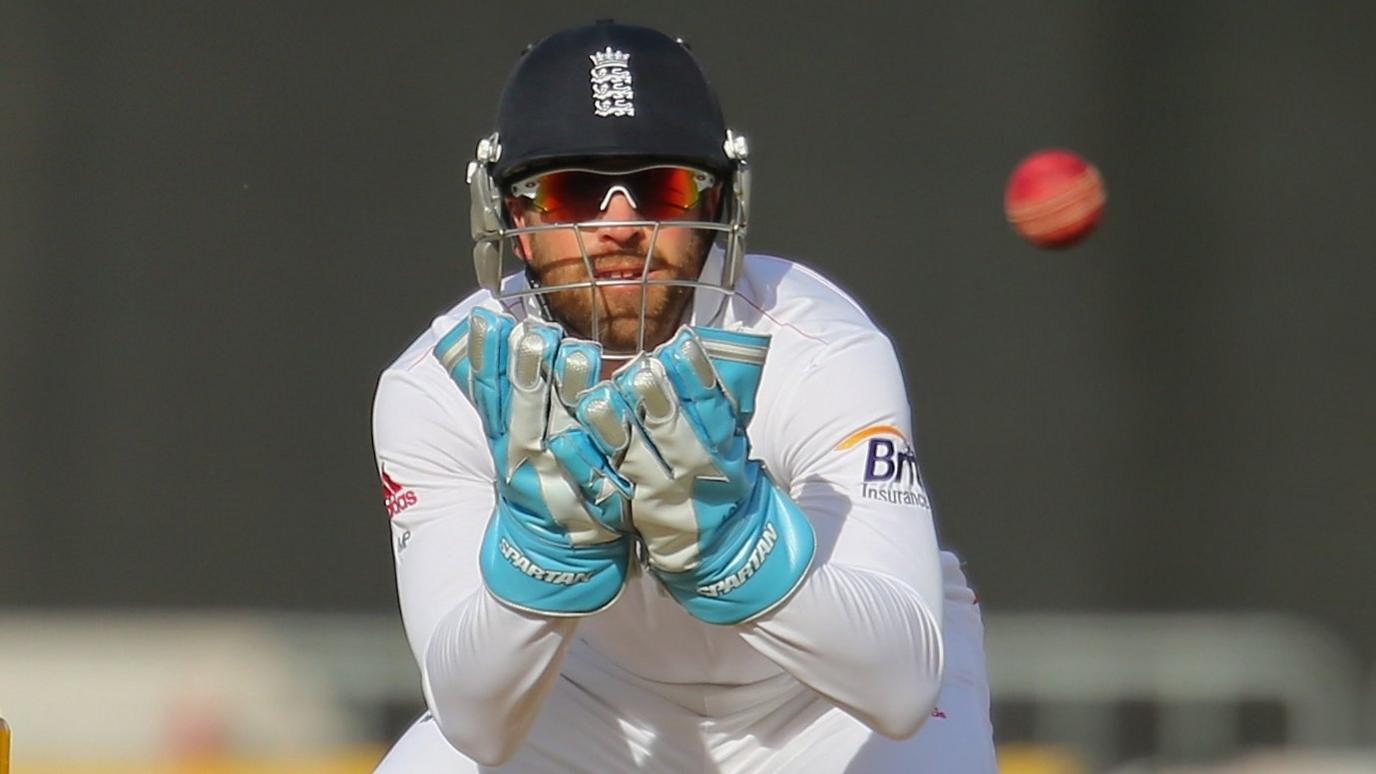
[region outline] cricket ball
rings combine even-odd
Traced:
[[[1061,149],[1044,149],[1032,153],[1019,162],[1009,177],[1005,191],[1004,204],[1007,220],[1017,233],[1032,244],[1046,248],[1064,248],[1075,244],[1093,230],[1100,220],[1106,199],[1105,185],[1097,169],[1075,153]]]

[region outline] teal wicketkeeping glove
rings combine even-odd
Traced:
[[[633,487],[630,520],[644,542],[649,568],[690,615],[713,624],[736,624],[758,617],[788,598],[803,578],[816,550],[813,530],[805,514],[773,480],[758,460],[750,460],[747,428],[770,340],[765,336],[700,327],[681,330],[675,338],[619,369],[611,384],[602,383],[585,392],[577,405],[577,417],[606,459],[622,459],[616,468]]]
[[[510,316],[476,307],[468,318],[443,337],[433,352],[479,413],[495,467],[496,504],[484,536],[478,561],[489,592],[512,607],[549,615],[587,615],[611,605],[623,587],[631,555],[625,515],[629,487],[594,446],[578,443],[577,427],[569,412],[576,396],[599,376],[601,348],[591,342],[563,338],[560,327],[530,319],[517,324]]]

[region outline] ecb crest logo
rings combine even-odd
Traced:
[[[595,115],[603,117],[616,116],[635,116],[635,110],[632,77],[629,67],[630,54],[614,50],[609,45],[605,50],[592,53],[589,58],[592,62],[590,76]]]

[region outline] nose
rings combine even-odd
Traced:
[[[629,221],[643,219],[626,193],[614,189],[609,195],[605,206],[598,218],[599,221]],[[608,225],[596,227],[595,234],[598,240],[612,242],[621,245],[633,244],[644,239],[649,227],[643,226]]]

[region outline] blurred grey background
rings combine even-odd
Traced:
[[[756,180],[751,249],[809,261],[857,295],[900,347],[918,422],[918,442],[945,544],[962,555],[987,612],[1277,610],[1328,628],[1364,660],[1376,655],[1376,622],[1368,597],[1376,582],[1376,382],[1373,209],[1376,199],[1376,5],[1364,2],[707,4],[573,3],[252,3],[5,3],[0,11],[0,159],[0,608],[395,611],[386,518],[370,450],[370,403],[377,374],[441,310],[472,290],[463,170],[477,139],[491,129],[498,90],[522,46],[561,27],[602,17],[650,24],[687,38],[717,84],[731,124],[751,136]],[[1087,243],[1065,253],[1033,250],[1009,231],[1000,208],[1005,177],[1022,156],[1044,146],[1071,147],[1098,165],[1110,190],[1105,220]]]

